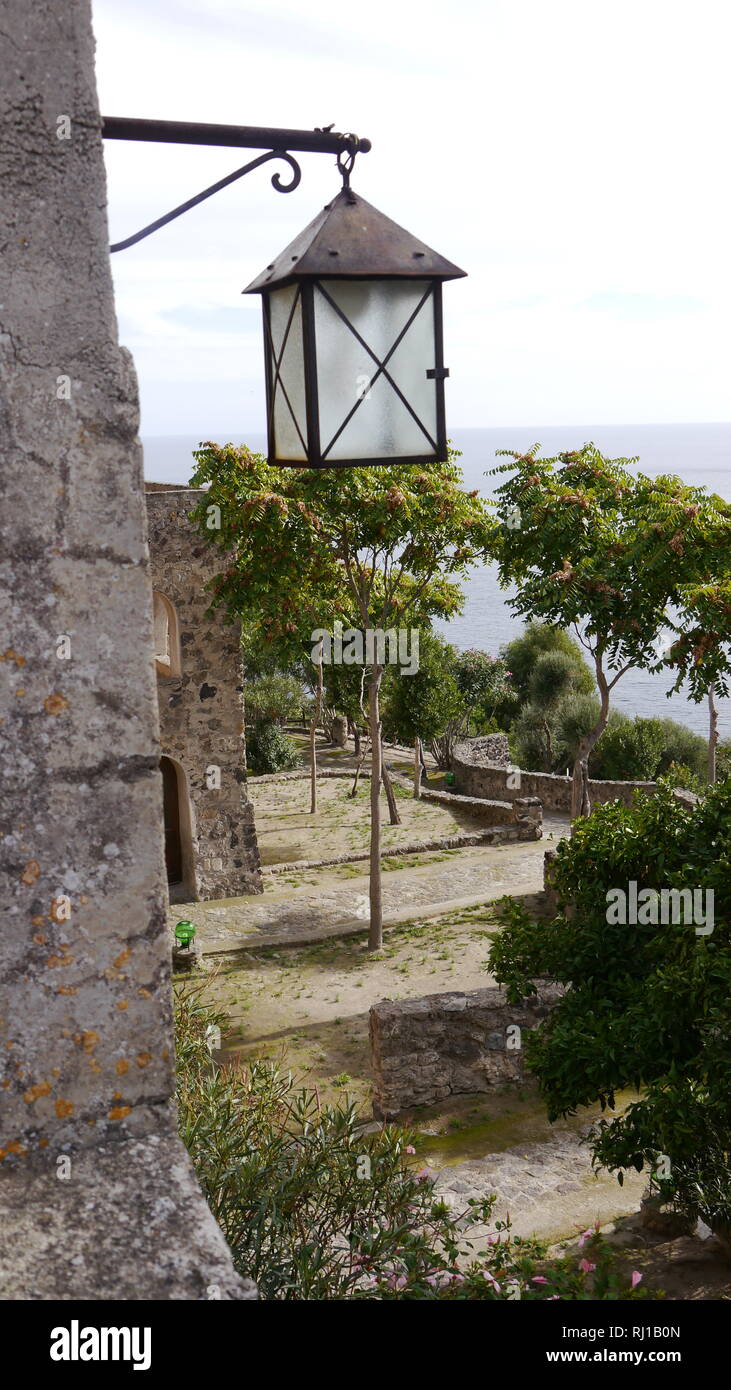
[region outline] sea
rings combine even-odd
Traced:
[[[537,441],[547,457],[592,441],[606,457],[638,458],[637,469],[650,476],[668,472],[731,501],[731,422],[688,424],[523,427],[452,429],[451,442],[462,454],[460,461],[466,486],[489,496],[502,478],[485,476],[502,461],[495,453],[501,449],[526,450]],[[525,621],[511,613],[510,590],[501,590],[494,565],[473,568],[465,585],[465,600],[462,614],[447,623],[434,624],[459,648],[476,648],[494,653],[522,631]],[[708,719],[706,703],[694,703],[681,691],[668,696],[673,680],[632,669],[623,676],[612,694],[613,707],[630,716],[672,717],[700,734],[707,734]],[[151,481],[188,483],[193,467],[192,451],[200,442],[194,435],[143,437],[146,478]],[[719,731],[722,739],[731,739],[731,698],[719,700]],[[233,441],[247,444],[254,452],[265,452],[265,435],[251,432]],[[218,437],[208,429],[202,438]]]

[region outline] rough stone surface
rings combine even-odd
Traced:
[[[89,1],[8,0],[2,13],[6,54],[0,98],[3,272],[0,317],[0,439],[3,479],[0,591],[4,596],[0,751],[5,771],[0,847],[4,916],[0,947],[0,1052],[3,1062],[0,1132],[0,1222],[6,1252],[5,1296],[24,1296],[29,1258],[40,1298],[98,1297],[89,1253],[97,1248],[107,1258],[106,1290],[131,1288],[130,1250],[135,1247],[134,1297],[159,1288],[165,1263],[192,1264],[197,1257],[185,1228],[185,1199],[168,1229],[179,1248],[164,1250],[145,1233],[142,1197],[159,1180],[147,1170],[148,1144],[157,1135],[170,1163],[188,1163],[175,1133],[170,983],[155,682],[152,657],[152,603],[147,561],[136,382],[130,357],[118,346],[109,260],[102,142],[93,71],[93,43]],[[219,1251],[217,1267],[229,1289],[241,1288],[201,1197],[199,1229]],[[73,1156],[86,1182],[58,1180],[58,1155]],[[28,1255],[48,1214],[55,1234],[43,1254]],[[96,1206],[88,1200],[94,1173],[106,1173]],[[115,1220],[128,1222],[124,1244],[114,1244]],[[68,1280],[68,1251],[75,1251],[78,1278]],[[70,118],[69,139],[58,139],[59,117]],[[174,1296],[193,1297],[185,1279]]]
[[[105,1130],[129,1136],[150,1131],[168,1106],[172,1084],[171,1031],[155,685],[151,659],[151,601],[145,542],[136,382],[130,358],[117,344],[108,251],[102,147],[93,78],[93,50],[87,3],[31,7],[15,2],[7,12],[13,55],[3,79],[3,176],[6,186],[0,352],[4,497],[0,518],[4,533],[0,587],[5,596],[1,738],[5,772],[0,859],[5,885],[0,1036],[4,1066],[0,1151],[28,1154],[45,1141],[98,1142]],[[71,114],[71,139],[57,139],[57,114]]]
[[[456,746],[461,749],[468,745],[471,749],[475,760],[494,763],[506,768],[510,766],[510,757],[508,735],[503,733],[497,733],[476,737]]]
[[[175,1136],[147,1135],[144,1139],[104,1145],[73,1157],[65,1169],[32,1163],[23,1171],[0,1177],[4,1248],[14,1254],[0,1269],[0,1299],[45,1299],[51,1297],[91,1300],[244,1300],[257,1298],[256,1285],[234,1274],[229,1249],[202,1196],[185,1151]]]
[[[536,997],[518,1006],[509,1005],[502,990],[494,987],[465,993],[445,993],[397,1002],[388,999],[371,1007],[369,1023],[374,1082],[373,1114],[377,1118],[389,1118],[410,1107],[437,1103],[453,1094],[486,1092],[496,1085],[520,1081],[523,1076],[523,1049],[514,1045],[523,1038],[506,1030],[516,1024],[521,1031],[534,1028],[561,994],[558,986],[543,984]]]
[[[180,657],[180,674],[157,674],[160,720],[161,752],[176,762],[182,811],[180,826],[184,875],[179,896],[191,901],[261,892],[260,866],[252,806],[247,798],[240,624],[226,623],[221,612],[205,617],[212,598],[205,587],[219,566],[219,558],[196,533],[189,521],[189,514],[205,497],[204,490],[147,485],[146,495],[152,586],[173,605],[177,618]]]
[[[590,1126],[571,1127],[560,1121],[552,1129],[550,1136],[540,1142],[525,1142],[444,1168],[437,1176],[436,1192],[456,1217],[468,1210],[469,1201],[481,1202],[493,1195],[496,1199],[491,1222],[510,1219],[512,1236],[554,1238],[574,1236],[579,1230],[636,1210],[646,1181],[646,1174],[627,1172],[621,1188],[612,1174],[593,1172],[589,1147],[586,1142]],[[471,1237],[476,1242],[494,1232],[494,1224],[473,1227]]]
[[[332,741],[333,745],[340,748],[344,748],[348,747],[348,738],[347,721],[342,715],[335,715],[332,721]]]
[[[511,799],[517,791],[522,797],[539,798],[545,811],[558,811],[569,812],[571,808],[572,778],[553,774],[530,772],[511,767],[487,755],[484,747],[485,739],[474,739],[458,744],[454,751],[452,764],[457,790],[469,796],[498,800]],[[654,793],[658,787],[655,782],[589,780],[590,801],[595,805],[618,801],[628,806],[632,804],[637,791]]]

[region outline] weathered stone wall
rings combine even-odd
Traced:
[[[152,588],[168,597],[177,615],[181,662],[180,675],[157,675],[162,753],[175,760],[182,770],[190,813],[189,824],[181,824],[181,835],[189,841],[183,894],[201,900],[262,892],[260,865],[252,807],[246,793],[242,655],[239,623],[226,623],[222,612],[206,617],[211,598],[205,587],[217,569],[218,557],[196,533],[187,518],[206,492],[189,488],[147,488],[146,495]]]
[[[432,791],[422,787],[421,799],[448,806],[457,811],[462,810],[479,819],[484,819],[492,825],[509,828],[514,832],[514,839],[539,839],[542,835],[542,804],[537,797],[522,796],[505,801],[489,800],[479,796],[463,795],[446,791]],[[403,785],[409,785],[405,777],[391,775]]]
[[[472,755],[476,761],[489,762],[505,767],[510,765],[510,756],[508,736],[504,733],[494,733],[494,734],[479,736],[457,745],[456,749],[468,747],[472,750]]]
[[[387,999],[371,1007],[369,1019],[374,1086],[373,1114],[377,1118],[392,1118],[406,1108],[437,1103],[453,1094],[485,1092],[496,1086],[522,1080],[524,1033],[543,1019],[560,995],[559,986],[543,984],[536,997],[520,1006],[509,1005],[502,991],[494,987],[463,993],[445,993],[395,1002]]]
[[[544,811],[571,812],[572,777],[520,770],[487,758],[481,745],[485,741],[476,739],[463,742],[455,748],[452,763],[456,789],[465,795],[501,800],[510,799],[515,795],[540,798]],[[657,784],[653,782],[589,780],[589,793],[593,805],[616,801],[631,806],[636,791],[655,792]]]
[[[36,1299],[113,1297],[203,1298],[212,1283],[224,1298],[246,1295],[174,1129],[169,939],[167,935],[157,717],[136,382],[130,357],[118,345],[109,261],[105,184],[89,0],[5,0],[2,23],[5,58],[0,95],[0,176],[3,187],[0,323],[1,572],[2,614],[0,748],[5,781],[0,830],[3,924],[0,936],[0,1227],[3,1233],[3,1297]],[[156,1162],[166,1173],[164,1208]]]

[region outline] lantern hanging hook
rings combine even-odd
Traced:
[[[336,158],[337,167],[342,177],[344,190],[350,191],[350,178],[354,165],[359,143],[357,135],[347,134],[342,137],[346,143],[344,148],[339,151]]]

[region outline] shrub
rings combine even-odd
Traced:
[[[663,748],[657,774],[661,775],[667,772],[673,763],[681,764],[687,767],[705,784],[707,777],[708,746],[706,739],[671,718],[665,718],[658,720],[663,732]]]
[[[281,723],[294,715],[299,721],[305,700],[301,683],[295,678],[279,671],[263,676],[245,686],[245,707],[247,722],[252,724],[263,723]]]
[[[610,717],[609,723],[590,758],[590,775],[595,778],[611,780],[652,780],[667,773],[673,764],[681,764],[690,770],[691,778],[683,784],[690,789],[698,790],[696,783],[704,782],[708,748],[704,739],[672,719],[630,718],[615,711]]]
[[[660,720],[640,718],[630,719],[618,713],[613,713],[589,760],[590,777],[606,780],[629,780],[652,781],[660,766],[664,745],[663,725]]]
[[[299,766],[301,761],[299,751],[293,740],[275,725],[267,723],[259,723],[246,731],[246,743],[247,763],[251,771],[255,774],[273,773]]]
[[[665,786],[652,796],[639,796],[631,809],[615,803],[596,808],[557,848],[554,879],[563,909],[552,922],[535,925],[520,906],[510,904],[506,928],[492,946],[488,966],[514,1002],[533,991],[535,977],[545,974],[566,986],[565,994],[527,1041],[526,1061],[538,1078],[551,1120],[597,1100],[609,1112],[615,1108],[615,1091],[629,1086],[644,1093],[616,1118],[600,1120],[591,1140],[595,1162],[621,1174],[625,1168],[649,1169],[652,1185],[682,1210],[703,1218],[711,1228],[728,1238],[731,1215],[731,1169],[723,1142],[731,1123],[731,781],[716,784],[692,810],[680,805]],[[609,892],[633,883],[643,888],[714,891],[713,929],[703,934],[684,922],[652,922],[652,908],[643,909],[644,920],[624,925],[608,912]]]
[[[474,1228],[489,1221],[493,1199],[453,1214],[435,1195],[432,1175],[404,1166],[404,1150],[411,1136],[390,1126],[363,1134],[352,1106],[321,1107],[316,1091],[296,1090],[291,1076],[264,1062],[213,1069],[207,1041],[208,1030],[226,1022],[201,1002],[200,989],[181,989],[176,998],[178,1124],[206,1199],[229,1245],[237,1271],[255,1279],[263,1300],[539,1300],[554,1297],[570,1300],[625,1299],[645,1296],[616,1274],[613,1254],[598,1235],[588,1247],[597,1270],[588,1278],[570,1257],[546,1265],[541,1243],[512,1237],[507,1223],[495,1223],[494,1243],[476,1257],[471,1238]]]
[[[672,762],[665,773],[658,775],[658,781],[671,788],[678,788],[694,792],[699,795],[705,794],[708,785],[693,771],[685,764]]]

